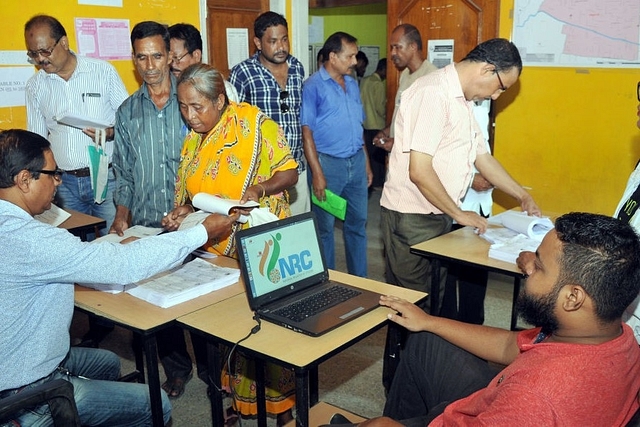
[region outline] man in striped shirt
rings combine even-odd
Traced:
[[[70,48],[66,30],[56,18],[46,15],[35,15],[25,25],[25,38],[27,54],[39,70],[26,84],[27,129],[50,140],[59,167],[65,171],[62,177],[62,183],[57,191],[57,200],[63,208],[68,208],[105,219],[107,225],[104,231],[108,230],[114,218],[115,208],[113,197],[115,178],[110,166],[108,171],[107,192],[104,201],[97,203],[94,196],[89,169],[90,161],[88,148],[95,137],[95,128],[81,129],[61,124],[56,120],[70,114],[113,125],[118,108],[128,95],[123,83],[113,66],[105,61],[76,55]],[[113,150],[114,127],[106,128],[106,152],[110,163]]]

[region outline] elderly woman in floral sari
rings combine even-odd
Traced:
[[[245,103],[237,104],[229,101],[225,92],[223,76],[216,70],[207,64],[196,64],[185,69],[179,78],[177,90],[181,113],[191,129],[184,142],[177,175],[175,200],[176,208],[163,219],[163,226],[169,230],[177,228],[183,216],[194,211],[191,201],[196,194],[202,192],[225,198],[245,201],[255,201],[280,218],[290,216],[287,189],[297,182],[297,164],[292,155],[281,128],[257,107]],[[278,425],[290,418],[290,410],[294,403],[294,377],[292,372],[275,365],[267,364],[267,412],[279,414]],[[222,382],[229,389],[233,387],[235,409],[243,415],[255,415],[257,411],[253,364],[243,357],[236,357],[233,372],[238,372],[231,381],[228,375],[223,375]],[[208,251],[221,255],[237,257],[234,238],[235,231],[249,225],[236,223],[229,235],[215,241],[211,241],[205,246]]]

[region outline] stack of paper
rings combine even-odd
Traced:
[[[490,218],[490,223],[496,225],[503,225],[500,227],[490,227],[481,236],[492,244],[487,255],[491,258],[513,263],[515,264],[517,258],[522,251],[530,251],[535,252],[545,235],[554,227],[552,221],[547,217],[541,217],[529,216],[524,212],[508,211]]]
[[[239,280],[239,270],[217,266],[199,258],[168,271],[154,276],[148,279],[138,282],[136,286],[125,291],[131,295],[163,308],[170,307],[233,284]]]

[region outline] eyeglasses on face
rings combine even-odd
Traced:
[[[499,86],[501,91],[504,92],[508,89],[507,88],[504,84],[499,74],[499,71],[497,65],[492,62],[488,60],[486,60],[484,61],[495,67],[494,68],[493,72],[496,75],[499,82]]]
[[[38,170],[32,171],[39,173],[52,176],[56,181],[61,181],[63,175],[65,171],[61,169],[57,168],[54,170]]]
[[[26,55],[27,53],[27,56],[33,59],[37,58],[38,56],[49,57],[51,56],[56,47],[60,41],[62,37],[61,37],[57,39],[52,47],[48,49],[31,50],[27,50]]]
[[[174,55],[172,58],[172,61],[175,63],[179,63],[184,57],[190,53],[190,52],[186,51],[183,55],[179,56],[179,57]]]
[[[280,108],[282,113],[287,113],[290,109],[288,105],[285,102],[289,95],[289,92],[285,90],[280,92],[279,101],[280,99]]]

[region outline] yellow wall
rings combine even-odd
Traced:
[[[518,85],[505,92],[496,103],[497,111],[495,141],[495,155],[512,175],[524,186],[531,187],[531,193],[542,209],[562,213],[575,210],[612,214],[624,189],[627,178],[640,157],[640,131],[636,128],[637,110],[636,86],[640,78],[640,69],[590,69],[525,67]],[[510,15],[514,0],[503,0],[501,4],[500,37],[510,38],[513,23]],[[496,191],[494,199],[504,207],[513,207],[514,203]]]
[[[315,16],[320,16],[324,18],[324,35],[325,39],[332,34],[338,31],[344,31],[356,37],[359,45],[363,45],[380,46],[379,58],[386,58],[387,44],[387,32],[380,29],[385,29],[387,24],[387,8],[385,3],[371,5],[359,6],[327,8],[310,9],[309,14]]]
[[[187,22],[199,27],[199,5],[197,0],[123,0],[123,8],[79,5],[77,0],[0,0],[0,6],[3,16],[3,34],[0,40],[0,50],[19,50],[26,51],[24,39],[24,24],[31,16],[41,13],[52,15],[58,19],[66,29],[72,49],[76,48],[76,43],[74,27],[74,17],[85,18],[92,17],[110,19],[128,19],[132,28],[136,23],[146,20],[152,20],[169,25],[179,22]],[[0,128],[4,129],[13,128],[26,128],[26,112],[23,106],[13,108],[0,108]],[[110,61],[116,68],[129,92],[133,93],[139,86],[132,60]]]

